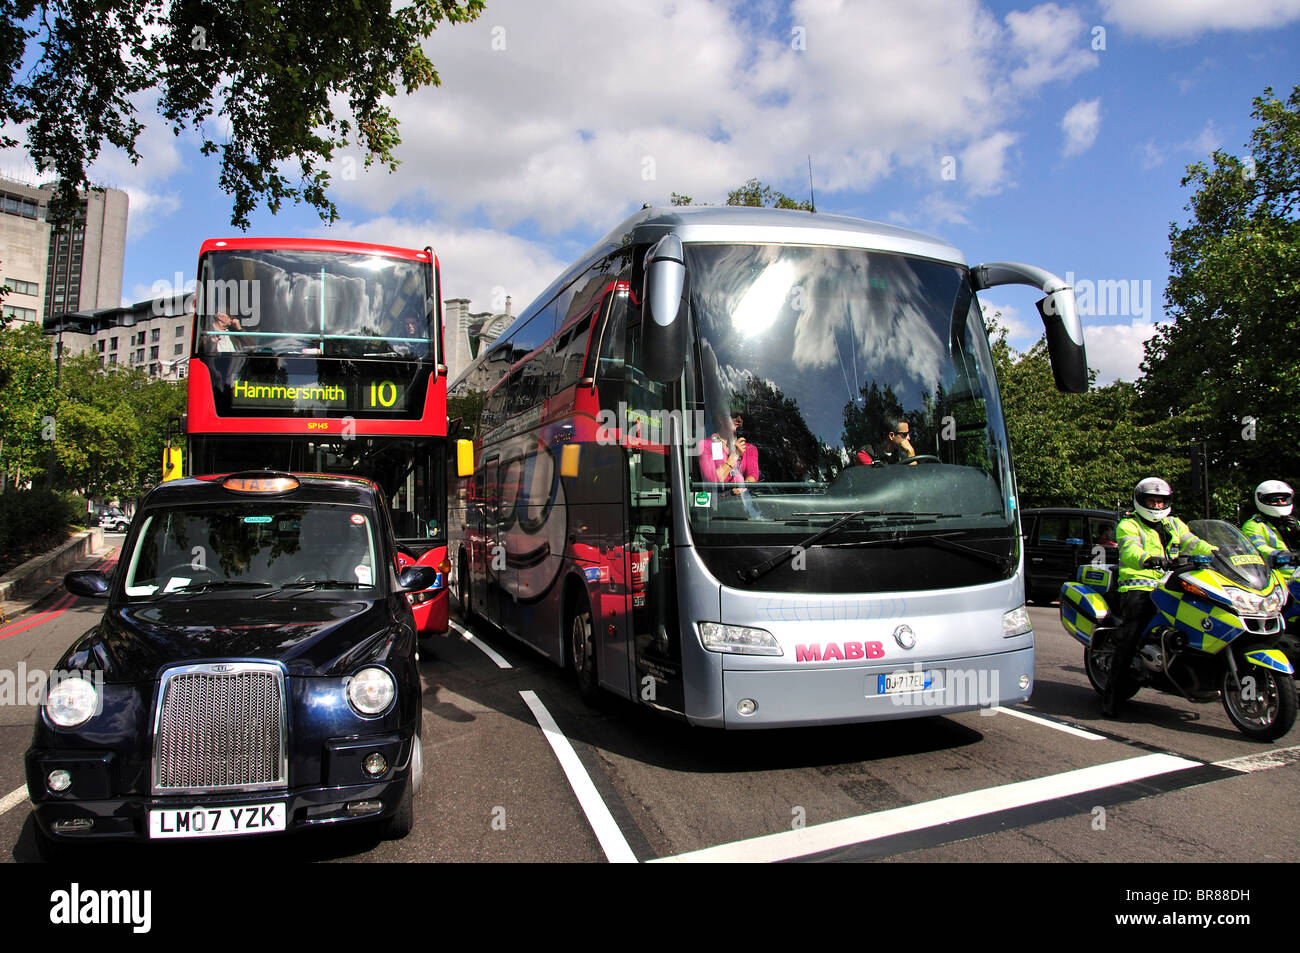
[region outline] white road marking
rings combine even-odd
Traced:
[[[1007,714],[1089,740],[1107,740],[1105,736],[1021,711],[1001,706],[993,706],[990,710],[999,713]]]
[[[4,796],[0,801],[0,815],[2,815],[14,807],[28,799],[28,793],[27,788],[25,785]]]
[[[1300,745],[1287,748],[1267,751],[1218,762],[1214,765],[1245,773],[1249,773],[1281,767],[1300,762]]]
[[[656,862],[773,862],[809,855],[1085,792],[1199,766],[1203,763],[1164,754],[1152,754],[966,793],[922,803],[730,843],[660,859]]]
[[[520,695],[532,711],[548,742],[552,748],[608,860],[612,863],[637,863],[636,858],[573,748],[534,691],[521,691]]]
[[[486,654],[500,669],[509,669],[513,666],[502,656],[489,646],[484,643],[468,630],[454,620],[449,620],[449,625],[462,634],[462,639],[468,641]]]

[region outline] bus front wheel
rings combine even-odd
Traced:
[[[595,704],[598,688],[596,651],[591,610],[586,598],[583,594],[575,598],[569,617],[568,636],[569,661],[574,671],[576,683],[581,697],[589,703]]]

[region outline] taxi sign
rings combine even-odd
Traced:
[[[226,489],[234,492],[256,494],[278,494],[290,492],[299,486],[299,481],[295,477],[283,474],[236,474],[223,479],[222,486]]]

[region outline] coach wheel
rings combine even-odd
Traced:
[[[465,554],[462,550],[458,558],[457,585],[457,597],[460,604],[461,617],[467,622],[472,620],[473,616],[471,582],[467,559]]]
[[[597,664],[594,635],[591,612],[585,596],[581,596],[570,617],[569,638],[570,662],[573,668],[579,692],[583,699],[590,703],[595,701],[597,694]]]

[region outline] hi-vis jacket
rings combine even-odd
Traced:
[[[1143,560],[1152,556],[1161,556],[1172,559],[1184,552],[1196,555],[1207,555],[1213,552],[1213,547],[1191,533],[1187,525],[1176,517],[1170,516],[1157,525],[1149,522],[1137,515],[1130,515],[1120,521],[1116,528],[1116,539],[1118,544],[1119,590],[1123,592],[1138,589],[1155,589],[1164,574],[1160,569],[1142,569]],[[1165,540],[1170,543],[1166,549]]]
[[[1256,515],[1242,525],[1242,531],[1265,557],[1278,550],[1295,550],[1300,547],[1289,544],[1295,542],[1284,537],[1272,523],[1260,515]]]

